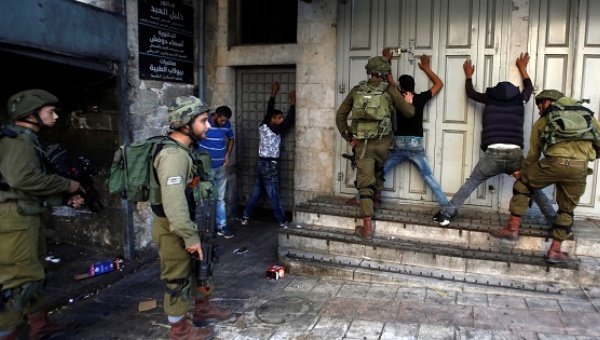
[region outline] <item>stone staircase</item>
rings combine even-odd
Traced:
[[[600,220],[576,220],[574,229],[575,237],[563,243],[562,250],[576,256],[578,261],[569,264],[551,265],[546,263],[544,257],[549,246],[548,231],[542,216],[533,214],[522,217],[519,242],[511,242],[490,238],[488,231],[497,229],[505,224],[508,218],[507,214],[463,208],[449,226],[441,227],[431,219],[438,209],[434,207],[406,205],[384,202],[375,215],[375,238],[370,241],[365,241],[354,235],[354,227],[363,223],[358,217],[358,207],[344,204],[345,198],[337,197],[320,197],[295,207],[294,214],[294,223],[287,228],[279,231],[279,257],[292,273],[321,276],[366,282],[392,283],[410,280],[434,279],[468,283],[478,285],[560,293],[562,289],[584,286],[600,286]]]

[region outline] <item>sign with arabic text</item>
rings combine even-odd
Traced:
[[[185,4],[180,0],[139,0],[138,5],[138,47],[140,79],[175,82],[194,84],[194,49],[193,28],[194,20],[193,7]]]

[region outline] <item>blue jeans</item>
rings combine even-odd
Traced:
[[[221,166],[216,168],[212,168],[210,174],[215,183],[217,191],[216,214],[216,225],[218,229],[221,229],[227,225],[227,221],[226,206],[225,198],[227,185],[227,172],[225,166]]]
[[[256,167],[256,179],[251,193],[243,213],[243,217],[250,217],[255,206],[262,193],[263,186],[265,189],[270,201],[273,212],[279,224],[286,223],[287,219],[284,211],[280,202],[279,194],[278,175],[278,167],[276,161],[263,160],[259,160]]]
[[[485,181],[490,178],[500,174],[505,174],[510,175],[514,172],[521,169],[523,159],[522,150],[518,148],[506,150],[496,150],[488,148],[474,168],[470,176],[453,197],[447,206],[441,209],[441,213],[450,216],[454,216],[463,203],[478,186]],[[541,211],[547,219],[553,219],[556,213],[551,203],[546,196],[541,190],[532,190],[531,197],[539,207]]]
[[[386,174],[398,164],[408,160],[415,165],[426,184],[428,185],[440,206],[444,206],[448,204],[448,200],[442,189],[433,174],[427,160],[422,142],[422,137],[410,136],[394,136],[394,148],[391,150],[389,159],[384,164],[384,174]]]

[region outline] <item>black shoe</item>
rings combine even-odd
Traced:
[[[225,238],[226,239],[230,239],[234,237],[235,236],[233,232],[228,226],[225,226],[220,229],[218,229],[217,234],[219,236],[221,236]]]
[[[440,210],[433,218],[433,220],[437,222],[441,226],[448,226],[450,223],[451,218],[452,220],[452,216],[447,215],[443,213]]]

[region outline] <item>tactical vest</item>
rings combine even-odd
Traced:
[[[191,153],[194,165],[193,170],[194,174],[198,177],[199,183],[194,187],[198,190],[195,196],[195,200],[213,199],[217,199],[217,192],[214,180],[211,176],[211,165],[212,161],[207,151],[201,150],[195,150]]]
[[[17,202],[17,208],[19,213],[24,216],[32,216],[49,211],[49,206],[56,205],[62,203],[62,195],[58,194],[45,196],[35,196],[20,190],[15,189],[10,187],[7,183],[3,183],[3,177],[0,173],[0,181],[2,189],[0,192],[0,202],[13,201]],[[24,140],[26,134],[33,140],[36,155],[40,169],[43,174],[48,175],[48,171],[45,167],[42,155],[43,151],[40,142],[36,133],[29,129],[19,126],[13,125],[9,125],[4,127],[3,138],[12,138]]]
[[[353,107],[351,113],[351,125],[352,133],[358,139],[370,139],[379,138],[389,135],[393,133],[391,97],[386,91],[389,85],[387,82],[381,82],[379,86],[375,89],[372,88],[364,81],[358,84],[353,97]]]
[[[544,152],[549,148],[561,142],[581,140],[584,141],[593,141],[600,140],[600,133],[592,123],[594,112],[585,107],[578,101],[569,97],[560,98],[545,110],[543,114],[547,116],[548,121],[542,133],[542,151]]]
[[[192,167],[193,181],[186,186],[185,190],[185,194],[187,201],[191,220],[195,220],[197,202],[198,204],[206,200],[211,200],[215,201],[217,198],[217,193],[214,181],[210,174],[211,164],[211,159],[208,153],[204,150],[189,150],[185,149],[189,154],[193,163]],[[156,172],[152,165],[152,173],[150,181],[151,192],[155,192],[155,194],[150,194],[151,209],[158,217],[166,217],[162,203],[162,197],[160,194],[160,184],[157,179]],[[178,147],[184,149],[175,142],[163,144],[161,150],[157,150],[154,154],[153,158],[161,151],[170,147]]]

